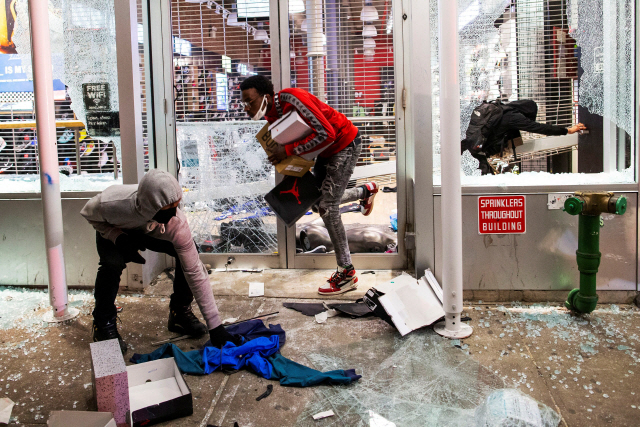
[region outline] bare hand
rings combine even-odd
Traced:
[[[284,146],[277,144],[274,151],[273,152],[268,158],[272,165],[275,165],[279,163],[287,157],[287,154]]]
[[[582,130],[586,130],[587,129],[585,125],[581,123],[579,123],[569,128],[568,129],[568,134],[573,134]]]

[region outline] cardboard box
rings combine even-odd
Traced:
[[[116,427],[116,423],[111,413],[103,412],[73,411],[52,411],[47,422],[47,427]]]
[[[310,160],[306,160],[299,156],[290,156],[285,159],[276,165],[275,166],[277,172],[284,175],[298,177],[304,176],[310,169],[314,165],[314,161]],[[268,156],[272,154],[277,144],[272,138],[269,129],[269,124],[267,123],[258,133],[256,137]]]
[[[445,316],[442,304],[433,288],[424,280],[418,281],[408,274],[404,273],[389,282],[371,288],[362,299],[374,314],[382,308],[403,337],[412,331],[432,324]],[[388,322],[384,315],[377,314]]]
[[[319,190],[316,186],[316,179],[311,173],[307,173],[302,178],[287,176],[265,196],[265,200],[280,219],[288,226],[292,226],[300,218],[321,198],[321,194]]]
[[[103,412],[111,412],[118,427],[122,427],[129,426],[126,419],[129,408],[129,385],[126,367],[117,338],[105,341],[95,342],[90,344],[91,357],[92,361],[92,373],[94,389],[94,393],[97,403],[98,411]]]
[[[130,415],[129,420],[132,427],[147,426],[182,417],[193,415],[193,402],[191,392],[176,364],[174,358],[167,358],[144,363],[127,366],[129,382]]]
[[[292,110],[269,126],[269,130],[273,139],[279,144],[286,145],[302,140],[312,133],[312,130],[300,116],[296,110]]]

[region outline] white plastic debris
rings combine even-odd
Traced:
[[[250,282],[249,285],[249,297],[253,297],[264,296],[264,283],[254,282]]]
[[[369,410],[369,427],[396,427],[396,424],[386,419],[380,415],[371,410]]]
[[[328,317],[328,313],[329,312],[325,311],[315,315],[315,319],[317,323],[321,324],[326,322]]]
[[[331,410],[323,412],[321,412],[314,415],[313,414],[313,419],[316,420],[317,420],[333,416],[335,415],[333,411]]]
[[[4,424],[8,424],[11,416],[12,409],[15,404],[11,399],[7,398],[0,398],[0,423]]]
[[[222,324],[226,324],[235,322],[239,319],[237,318],[227,318],[222,321]]]

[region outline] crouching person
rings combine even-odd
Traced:
[[[128,349],[117,329],[115,300],[119,287],[121,273],[129,262],[144,264],[145,260],[138,251],[145,249],[174,256],[176,265],[168,324],[169,331],[199,338],[209,332],[213,347],[221,347],[228,341],[237,342],[235,337],[229,334],[221,324],[220,316],[212,292],[207,272],[199,257],[186,217],[178,207],[182,196],[182,190],[177,180],[169,173],[158,170],[150,170],[137,185],[112,185],[86,203],[81,213],[96,230],[96,243],[100,260],[95,285],[95,308],[93,312],[93,341],[99,341],[118,338],[123,354]],[[202,324],[194,314],[191,307],[194,296],[207,325]]]

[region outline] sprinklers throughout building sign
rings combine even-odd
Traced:
[[[526,232],[525,201],[525,196],[520,195],[516,196],[478,196],[478,227],[479,234],[522,234]]]

